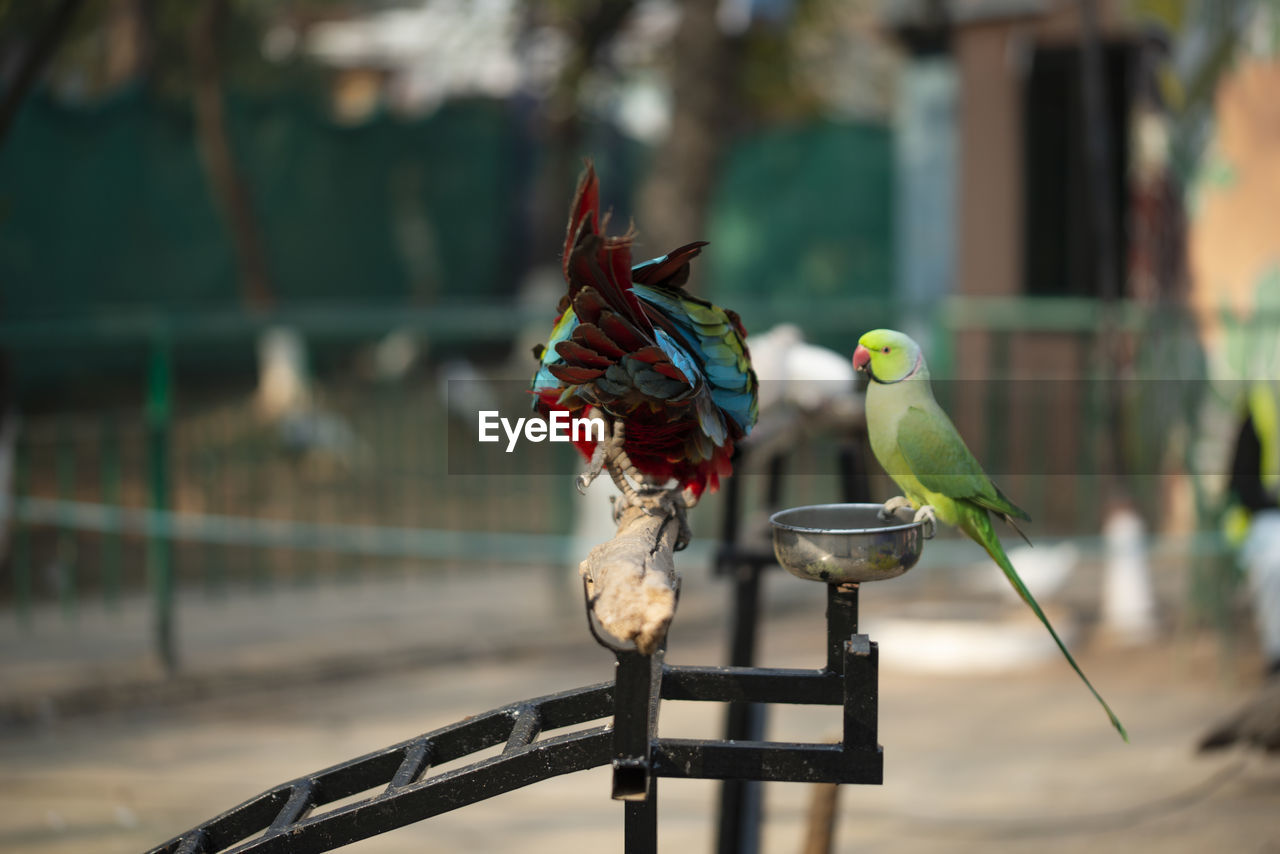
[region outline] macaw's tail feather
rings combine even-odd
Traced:
[[[535,353],[540,362],[532,384],[535,409],[545,415],[559,409],[575,412],[590,406],[625,428],[625,452],[635,470],[660,483],[673,478],[695,494],[717,487],[720,477],[729,474],[734,443],[749,433],[757,414],[756,379],[752,371],[739,317],[683,292],[692,261],[706,244],[696,240],[653,260],[631,266],[632,230],[617,236],[608,235],[609,215],[600,211],[599,183],[589,162],[571,204],[562,264],[567,288],[558,305],[558,318],[545,347]],[[579,449],[590,458],[595,445],[583,444]]]
[[[639,284],[672,289],[682,288],[686,283],[690,274],[690,261],[699,254],[702,248],[707,245],[707,241],[695,241],[670,252],[666,255],[643,263],[634,267],[632,271],[632,281]]]
[[[971,521],[965,527],[966,533],[982,546],[1001,569],[1015,590],[1046,628],[1071,667],[1086,685],[1105,711],[1111,723],[1126,743],[1130,741],[1126,729],[1107,703],[1085,675],[1012,565],[995,534],[989,519],[984,512],[979,521]]]
[[[599,184],[592,164],[589,160],[579,181],[571,207],[562,260],[562,267],[565,278],[569,279],[569,269],[571,254],[584,224],[589,224],[588,233],[597,233],[599,229],[598,217],[599,203]]]

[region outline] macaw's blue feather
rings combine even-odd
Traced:
[[[555,349],[559,343],[568,340],[578,326],[578,321],[572,310],[565,310],[552,329],[551,335],[541,355],[539,367],[533,379],[532,390],[537,394],[548,391],[558,391],[562,384],[549,370],[550,366],[561,362]]]
[[[756,421],[756,381],[750,366],[742,336],[738,334],[733,320],[728,313],[718,307],[682,293],[633,284],[633,291],[642,302],[660,309],[700,366],[700,374],[708,382],[712,399],[717,406],[733,419],[746,436]]]
[[[706,243],[692,242],[658,258],[630,267],[630,235],[611,238],[600,233],[609,218],[598,215],[599,192],[594,172],[589,166],[572,204],[563,267],[569,289],[534,378],[535,409],[546,415],[553,408],[581,409],[590,406],[627,425],[625,449],[634,467],[658,481],[673,478],[696,493],[716,488],[720,477],[729,474],[734,443],[748,434],[757,419],[756,381],[745,342],[745,334],[737,315],[683,292],[692,261]],[[595,443],[585,442],[578,446],[588,457]]]
[[[687,352],[662,329],[656,329],[657,340],[664,353],[685,377],[688,388],[695,389],[701,381],[702,373],[691,355]]]

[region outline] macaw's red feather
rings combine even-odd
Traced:
[[[653,344],[640,348],[631,353],[631,357],[648,364],[656,364],[662,362],[669,362],[668,358],[662,349]]]
[[[631,462],[644,474],[658,481],[675,480],[698,496],[708,490],[717,491],[721,478],[731,474],[733,445],[731,441],[720,447],[716,447],[710,456],[700,455],[696,450],[696,422],[688,420],[671,420],[669,411],[648,410],[640,407],[627,418],[627,436],[624,447]],[[574,415],[584,414],[585,407],[575,410],[565,406],[553,391],[539,393],[540,410],[547,415],[555,411],[567,411]],[[586,461],[591,459],[597,444],[594,440],[582,439],[572,443]]]
[[[573,310],[580,324],[588,324],[593,325],[597,324],[602,313],[608,309],[608,305],[597,290],[593,288],[582,288],[575,293],[572,300]]]
[[[631,270],[630,237],[614,238],[606,240],[601,262],[610,280],[628,299],[632,309],[638,316],[642,310],[636,298],[630,294],[631,280]]]
[[[549,418],[552,412],[561,411],[568,412],[572,418],[584,416],[587,408],[585,404],[575,408],[564,405],[560,400],[557,392],[550,390],[542,392],[537,395],[539,404],[538,409],[544,416]],[[597,443],[594,439],[580,438],[573,438],[590,435],[592,431],[570,431],[571,442],[587,461],[591,460]]]
[[[746,362],[745,334],[736,315],[681,292],[690,275],[690,261],[700,254],[704,241],[690,242],[657,259],[632,267],[632,233],[607,237],[609,217],[600,213],[600,192],[594,169],[588,164],[571,206],[562,264],[568,290],[560,302],[561,311],[573,311],[556,328],[555,349],[543,352],[534,382],[537,410],[547,416],[560,410],[581,416],[589,405],[613,422],[626,424],[625,452],[638,472],[657,482],[672,480],[697,495],[717,488],[721,478],[730,472],[733,449],[755,421],[755,378]],[[595,441],[577,441],[575,445],[587,460],[598,447]]]
[[[747,336],[745,328],[739,315],[734,311],[730,309],[725,309],[725,312],[735,330],[744,340]]]
[[[589,368],[564,364],[555,364],[548,367],[549,372],[558,379],[568,384],[575,385],[586,383],[603,376],[605,372],[603,369]]]
[[[596,290],[605,304],[639,328],[652,334],[652,328],[638,299],[631,291],[631,275],[630,236],[605,238],[591,230],[591,223],[584,221],[579,231],[565,264],[569,295],[575,299],[579,291],[588,288]]]
[[[615,360],[605,356],[572,340],[560,341],[556,346],[557,352],[568,364],[593,368],[608,368]]]
[[[603,355],[616,359],[622,357],[625,352],[597,326],[592,323],[581,323],[573,333],[573,339]]]
[[[658,410],[638,409],[628,417],[625,449],[629,458],[638,470],[659,481],[674,479],[698,495],[709,488],[713,491],[718,488],[719,478],[730,474],[734,443],[730,440],[721,446],[714,446],[710,456],[701,454],[697,421],[690,419],[672,419],[670,408]]]
[[[689,381],[685,374],[678,368],[669,362],[653,365],[654,370],[663,375],[672,379],[688,383]]]
[[[627,352],[633,352],[649,345],[649,343],[633,325],[612,312],[604,311],[599,316],[598,325],[608,337]]]
[[[593,233],[598,230],[599,191],[598,182],[593,166],[589,163],[579,182],[571,209],[562,261],[562,266],[565,279],[569,279],[569,266],[573,248],[577,241],[580,233],[584,228]]]
[[[639,284],[664,287],[674,289],[682,288],[689,278],[690,270],[690,261],[700,253],[702,247],[708,245],[706,241],[696,241],[678,248],[669,253],[660,262],[643,265],[633,272],[632,281]]]

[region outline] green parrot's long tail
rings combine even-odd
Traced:
[[[1025,585],[1006,555],[993,529],[988,516],[984,511],[980,517],[971,517],[963,527],[967,534],[983,547],[1002,570],[1013,587],[1049,632],[1070,665],[1102,706],[1114,727],[1125,741],[1129,741],[1127,731],[1113,711],[1087,678],[1052,626],[1041,608]]]

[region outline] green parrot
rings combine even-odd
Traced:
[[[916,510],[915,519],[940,520],[957,527],[987,551],[1019,595],[1048,630],[1064,656],[1101,705],[1121,737],[1129,741],[1125,728],[1079,667],[1010,562],[991,524],[991,512],[1002,518],[1022,534],[1013,519],[1030,520],[1029,516],[1012,502],[989,480],[932,394],[929,372],[919,345],[902,332],[880,329],[863,334],[853,355],[854,368],[867,373],[870,380],[866,395],[866,417],[871,447],[876,458],[906,496],[889,499],[884,510],[885,516],[909,506]]]

